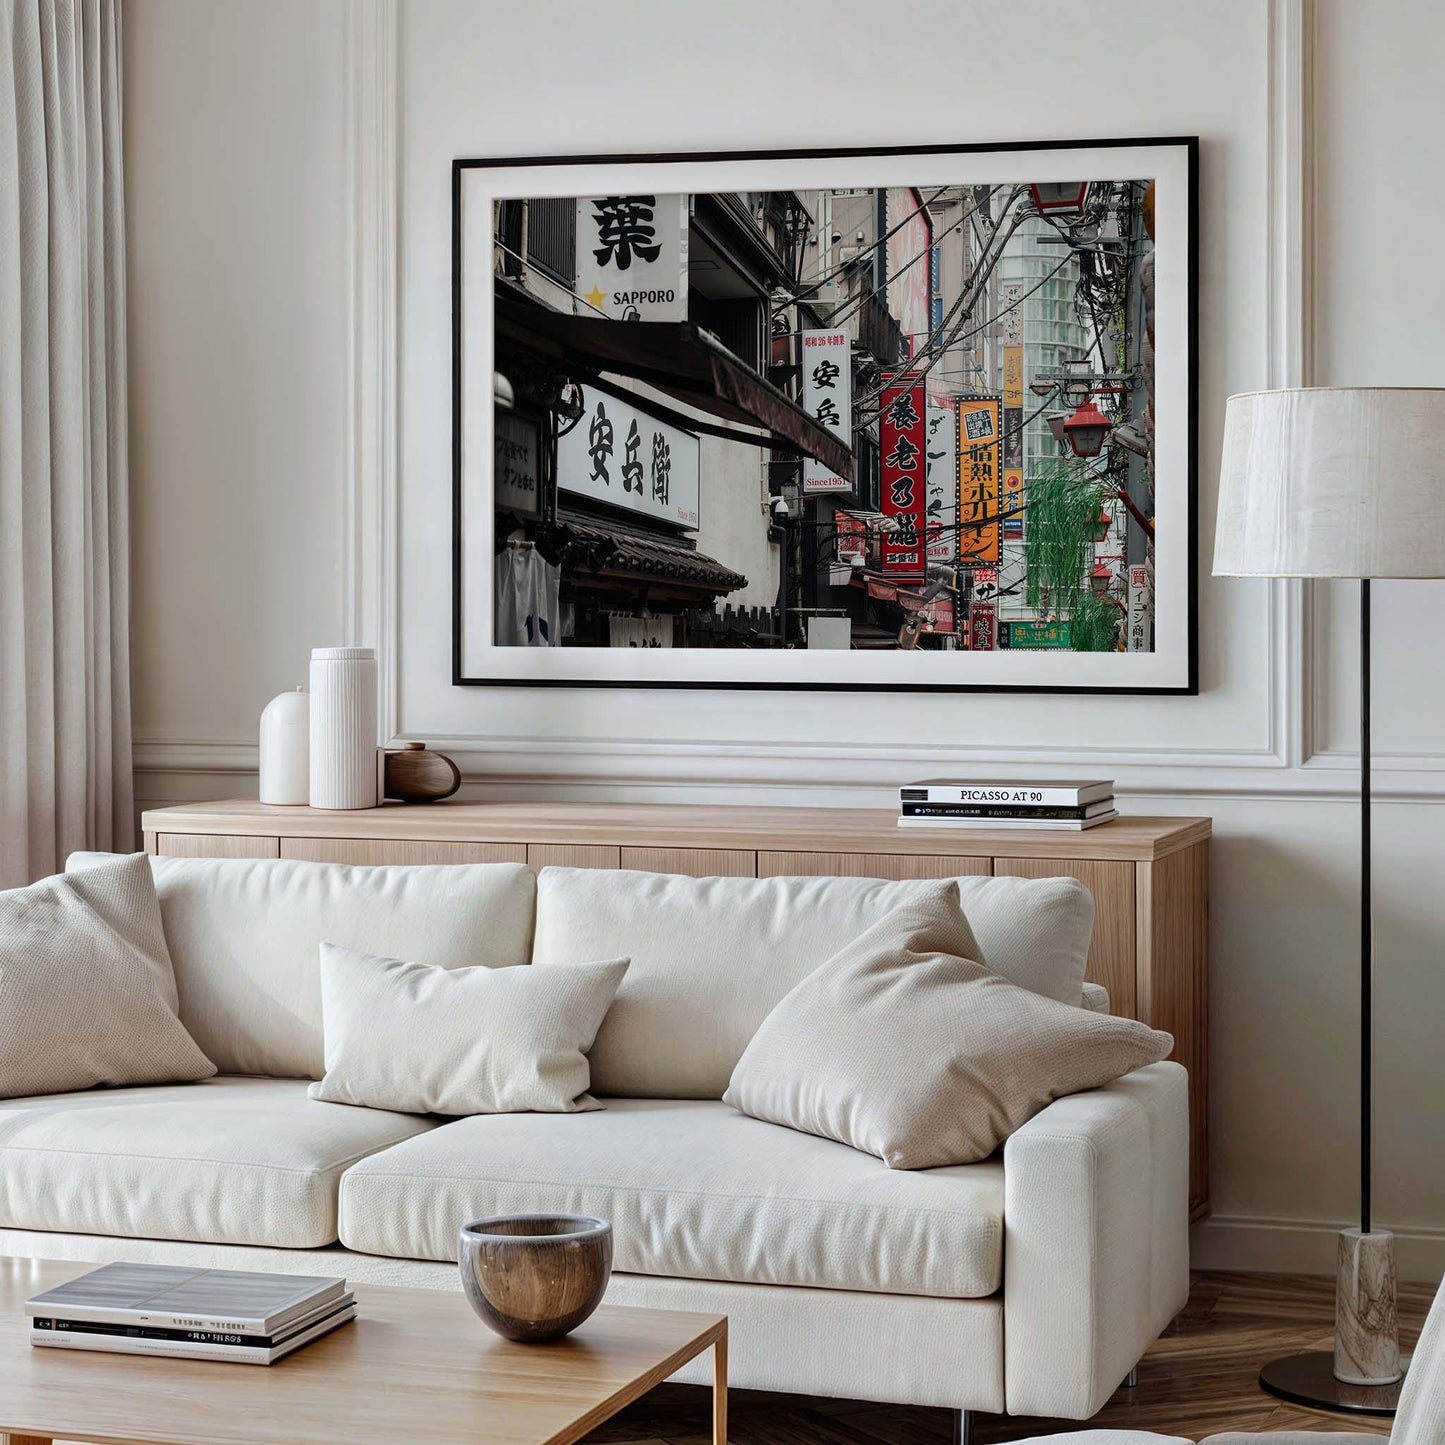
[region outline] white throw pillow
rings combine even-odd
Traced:
[[[0,892],[0,1097],[11,1098],[70,1092],[93,1087],[192,1082],[217,1072],[177,1017],[177,992],[149,862],[142,853],[77,873],[52,876],[28,887]]]
[[[698,878],[641,872],[548,867],[539,873],[534,965],[627,955],[632,964],[590,1056],[594,1089],[600,1094],[628,1097],[719,1099],[743,1051],[763,1020],[789,989],[883,916],[908,899],[937,886],[937,880],[887,881],[849,877]],[[963,877],[956,881],[985,965],[1012,982],[1068,1004],[1079,1005],[1094,920],[1094,901],[1086,886],[1074,878]]]
[[[590,1095],[587,1053],[629,963],[624,959],[540,971],[528,966],[447,968],[383,958],[323,942],[320,949],[326,1073],[308,1089],[313,1099],[402,1112],[457,1116],[528,1111],[567,1113],[601,1108]]]
[[[319,947],[324,940],[441,966],[525,964],[530,954],[535,892],[534,874],[522,864],[356,866],[291,860],[167,857],[151,858],[167,941],[180,991],[182,1022],[224,1074],[317,1079],[324,1070],[319,968]],[[110,854],[76,854],[67,865],[71,870],[109,860]],[[583,959],[613,956],[584,952]]]
[[[1141,1024],[1057,1002],[1012,984],[976,961],[978,948],[952,881],[922,892],[879,921],[795,987],[766,1018],[735,1069],[724,1100],[747,1115],[841,1142],[881,1158],[892,1168],[916,1169],[973,1163],[993,1154],[1015,1130],[1058,1097],[1093,1088],[1168,1055],[1172,1037]]]

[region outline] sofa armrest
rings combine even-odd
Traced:
[[[1142,1068],[1102,1088],[1057,1100],[1014,1134],[1005,1145],[1005,1276],[1004,1299],[1006,1407],[1010,1414],[1086,1420],[1098,1411],[1148,1347],[1186,1302],[1189,1288],[1188,1123],[1187,1072],[1178,1064],[1165,1062]]]

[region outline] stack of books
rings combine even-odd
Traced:
[[[24,1307],[31,1318],[31,1344],[36,1346],[270,1364],[355,1317],[354,1297],[343,1279],[122,1263],[100,1267],[68,1283],[32,1297]]]
[[[1080,832],[1116,818],[1113,780],[1031,782],[1027,781],[994,781],[930,780],[901,787],[899,826],[990,829],[1027,828]]]

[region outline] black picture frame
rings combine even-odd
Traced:
[[[459,687],[622,689],[717,691],[1027,694],[1089,696],[1197,696],[1199,692],[1199,538],[1198,534],[1199,442],[1199,137],[1186,135],[837,147],[800,147],[775,149],[574,154],[546,156],[464,157],[453,159],[451,179],[452,445],[452,684]],[[718,162],[833,159],[1139,148],[1180,147],[1187,158],[1187,221],[1185,302],[1188,334],[1185,339],[1187,378],[1186,568],[1187,588],[1186,682],[1176,685],[1076,685],[1051,683],[814,681],[656,679],[528,678],[465,675],[462,644],[463,344],[462,308],[463,268],[462,187],[466,171],[519,167],[545,169],[565,166],[651,163],[704,165]]]

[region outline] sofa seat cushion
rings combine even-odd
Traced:
[[[840,1144],[743,1116],[720,1102],[611,1099],[600,1113],[565,1115],[524,1114],[480,1116],[452,1122],[353,1165],[342,1179],[340,1235],[347,1248],[368,1254],[442,1260],[455,1258],[458,1229],[472,1219],[497,1213],[557,1211],[602,1215],[614,1225],[614,1267],[628,1273],[961,1298],[984,1297],[996,1291],[1001,1281],[1003,1175],[1000,1161],[906,1174]]]
[[[346,1168],[370,1154],[436,1126],[432,1119],[311,1101],[304,1081],[221,1076],[202,1083],[92,1091],[0,1102],[0,1226],[129,1237],[294,1248],[320,1247],[337,1240],[337,1183]]]

